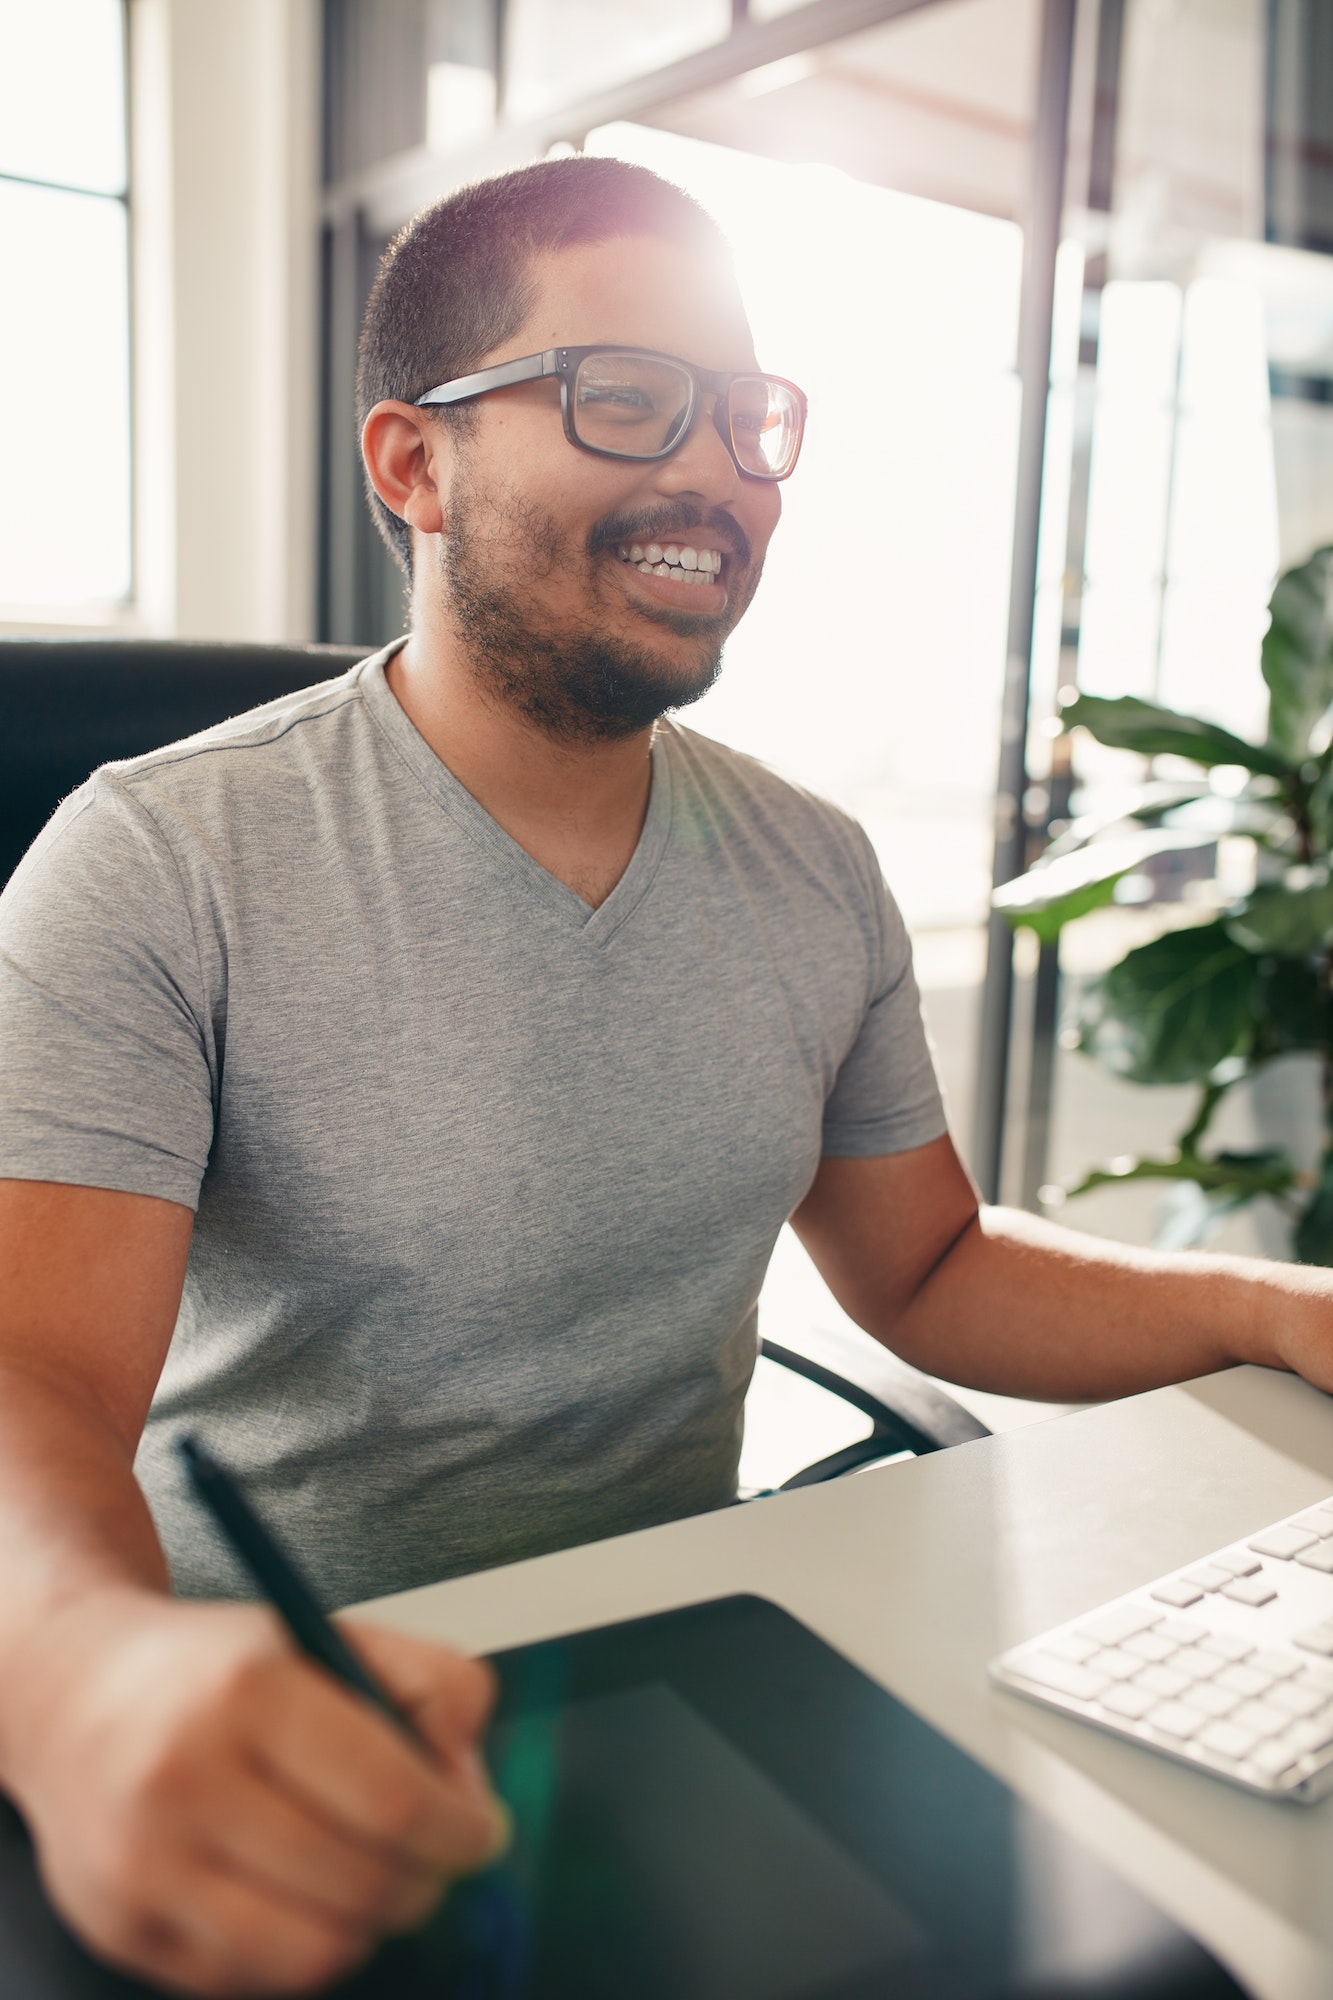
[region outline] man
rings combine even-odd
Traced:
[[[388,257],[368,312],[361,377],[366,471],[383,525],[412,570],[412,637],[341,680],[99,777],[63,806],[4,899],[1,1215],[6,1305],[0,1344],[0,1778],[28,1815],[56,1901],[100,1951],[191,1993],[297,1990],[349,1964],[500,1837],[474,1752],[487,1700],[479,1668],[363,1629],[356,1638],[440,1746],[433,1768],[287,1650],[257,1608],[169,1601],[244,1588],[178,1484],[171,1443],[188,1426],[213,1441],[337,1603],[722,1503],[732,1495],[758,1288],[778,1229],[789,1214],[838,1297],[864,1327],[933,1373],[1022,1396],[1108,1397],[1249,1359],[1333,1380],[1333,1279],[1305,1269],[1127,1251],[979,1207],[947,1136],[919,1023],[906,940],[858,828],[754,764],[660,719],[702,693],[756,585],[800,432],[800,392],[760,373],[713,227],[679,192],[616,162],[568,159],[479,186],[418,218]]]

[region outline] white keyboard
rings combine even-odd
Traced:
[[[1333,1503],[1333,1497],[1007,1652],[990,1665],[997,1684],[1265,1795],[1310,1801],[1333,1788]]]

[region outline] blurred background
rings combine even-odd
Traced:
[[[987,1194],[1029,1204],[1092,1161],[1169,1142],[1188,1092],[1125,1085],[1061,1044],[1061,1014],[1082,982],[1163,924],[1148,894],[1209,910],[1245,886],[1246,844],[1225,840],[1152,882],[1136,876],[1046,958],[986,916],[992,882],[1016,874],[1070,814],[1114,811],[1144,760],[1083,744],[1072,773],[1052,757],[1059,690],[1142,694],[1248,731],[1265,722],[1258,656],[1274,576],[1333,536],[1333,12],[1312,0],[576,0],[0,0],[0,240],[11,285],[0,325],[0,631],[385,642],[405,627],[401,585],[362,501],[351,391],[359,316],[384,244],[420,205],[466,179],[562,149],[640,160],[695,192],[731,236],[762,362],[810,391],[810,434],[758,600],[731,645],[723,681],[686,719],[850,806],[867,825],[908,921],[957,1137]],[[1276,1123],[1319,1146],[1313,1058],[1291,1057],[1227,1103],[1221,1137],[1252,1144]],[[1158,1197],[1139,1186],[1104,1190],[1058,1211],[1069,1226],[1150,1241]],[[765,1300],[766,1329],[780,1337],[785,1315],[839,1317],[793,1243],[784,1241]],[[1281,1248],[1262,1207],[1225,1225],[1223,1247]]]

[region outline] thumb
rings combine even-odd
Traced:
[[[387,1630],[361,1621],[339,1620],[340,1627],[351,1644],[428,1741],[450,1763],[475,1750],[494,1706],[497,1687],[494,1673],[487,1662],[464,1655],[447,1646]]]

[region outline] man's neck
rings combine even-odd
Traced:
[[[390,662],[385,677],[395,698],[426,743],[497,824],[540,865],[595,908],[605,901],[628,866],[643,828],[651,786],[651,728],[611,740],[584,742],[555,739],[533,722],[482,693],[452,633],[429,629],[415,634]]]

